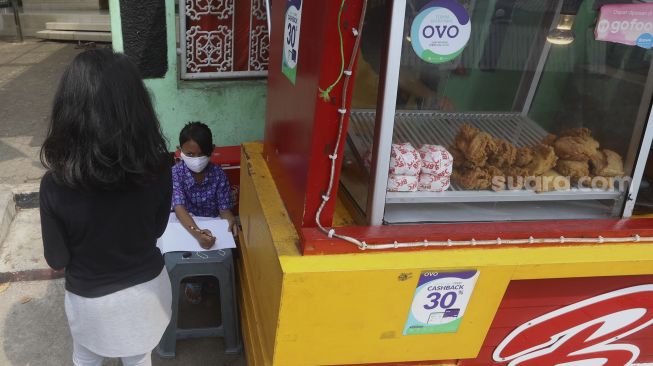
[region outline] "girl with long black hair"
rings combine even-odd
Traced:
[[[91,50],[78,55],[64,72],[54,99],[50,128],[41,151],[41,160],[48,171],[42,179],[40,193],[40,207],[45,259],[53,269],[65,269],[65,308],[74,343],[73,365],[101,365],[104,357],[121,357],[124,365],[151,365],[151,350],[156,346],[169,322],[171,313],[171,286],[161,253],[156,246],[156,240],[164,231],[169,217],[172,189],[169,153],[148,93],[134,64],[124,55],[107,50]]]

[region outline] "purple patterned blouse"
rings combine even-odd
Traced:
[[[231,196],[231,188],[227,177],[223,170],[218,166],[211,163],[207,165],[205,178],[203,182],[197,183],[194,178],[191,171],[183,162],[179,162],[172,169],[173,192],[172,197],[172,205],[173,209],[178,205],[182,205],[191,215],[206,217],[217,217],[220,210],[227,210],[233,207]]]

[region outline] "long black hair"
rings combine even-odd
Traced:
[[[136,185],[147,185],[167,167],[167,145],[147,91],[136,67],[125,55],[106,49],[86,51],[78,55],[66,69],[61,79],[54,99],[48,135],[41,149],[41,162],[52,174],[56,182],[75,189],[95,189],[114,190]]]
[[[179,145],[180,147],[188,141],[191,140],[195,141],[199,146],[203,154],[210,157],[213,151],[214,147],[212,139],[212,134],[210,128],[205,124],[196,120],[195,122],[188,122],[182,129],[179,136]]]

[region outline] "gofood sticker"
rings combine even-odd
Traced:
[[[605,41],[638,46],[647,49],[653,48],[653,4],[623,4],[611,5],[603,5],[600,10],[600,14],[595,31],[595,39],[601,41]]]
[[[453,0],[433,0],[423,7],[413,21],[411,28],[411,44],[418,57],[427,62],[436,64],[451,61],[460,55],[469,41],[471,33],[471,23],[469,15],[463,6]]]
[[[282,64],[282,71],[291,82],[294,85],[296,81],[296,76],[299,53],[299,42],[301,22],[302,0],[288,0],[285,14],[284,35],[283,57]]]
[[[408,335],[443,333],[453,333],[457,331],[463,317],[479,275],[478,270],[467,270],[469,271],[451,272],[423,271],[419,279],[403,334]]]

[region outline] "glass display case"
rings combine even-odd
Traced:
[[[604,41],[599,31],[602,13],[611,2],[595,0],[491,0],[485,1],[369,0],[356,73],[341,185],[370,225],[426,222],[497,221],[626,217],[631,214],[651,142],[648,125],[653,87],[650,47]]]
[[[633,215],[649,215],[653,214],[653,150],[649,150],[648,157],[641,180],[637,197],[633,211]]]

